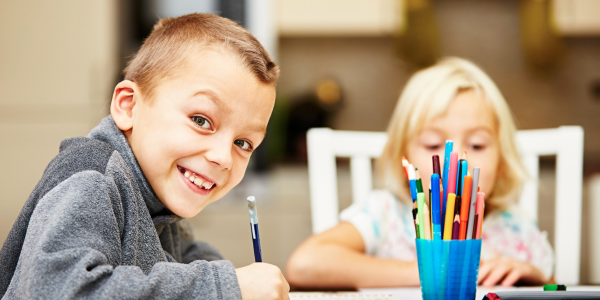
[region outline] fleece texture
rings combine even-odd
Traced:
[[[85,137],[67,139],[60,144],[60,152],[51,162],[25,204],[0,251],[0,298],[5,299],[59,299],[82,298],[107,299],[242,299],[234,267],[230,262],[223,260],[218,251],[205,243],[193,241],[191,232],[179,217],[170,212],[157,197],[143,173],[123,133],[109,115]]]

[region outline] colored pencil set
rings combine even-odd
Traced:
[[[418,170],[403,157],[402,164],[409,182],[410,192],[413,203],[413,216],[417,238],[431,240],[461,240],[480,239],[483,218],[485,194],[480,191],[479,184],[480,168],[473,168],[472,176],[468,170],[468,164],[465,151],[461,158],[458,158],[458,153],[452,152],[453,142],[448,140],[445,145],[443,168],[440,170],[440,160],[438,155],[432,156],[433,170],[429,192],[429,200],[425,201],[422,182]]]

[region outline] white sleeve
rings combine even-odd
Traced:
[[[355,203],[341,212],[339,220],[351,223],[359,232],[364,242],[366,254],[372,255],[376,254],[383,241],[381,232],[383,228],[383,221],[385,218],[385,214],[389,213],[385,208],[385,200],[386,192],[382,191],[371,191],[365,200],[359,203]]]

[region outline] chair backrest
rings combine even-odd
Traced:
[[[579,284],[581,236],[582,185],[583,149],[583,129],[578,126],[563,126],[559,128],[518,131],[516,138],[523,162],[531,178],[524,186],[519,204],[522,209],[537,220],[538,198],[539,155],[556,155],[556,205],[554,250],[556,255],[555,278],[557,282],[567,284]],[[387,141],[387,133],[380,132],[338,131],[327,128],[313,128],[308,131],[307,138],[309,177],[313,233],[318,233],[335,226],[338,222],[339,209],[338,204],[336,165],[335,157],[350,157],[353,202],[361,201],[372,188],[372,173],[371,160],[380,156]]]

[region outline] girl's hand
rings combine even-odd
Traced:
[[[546,283],[547,279],[542,272],[534,266],[528,263],[502,256],[481,263],[479,273],[478,284],[488,287],[489,286],[499,285],[504,286],[513,286],[518,281],[522,281],[534,285]]]

